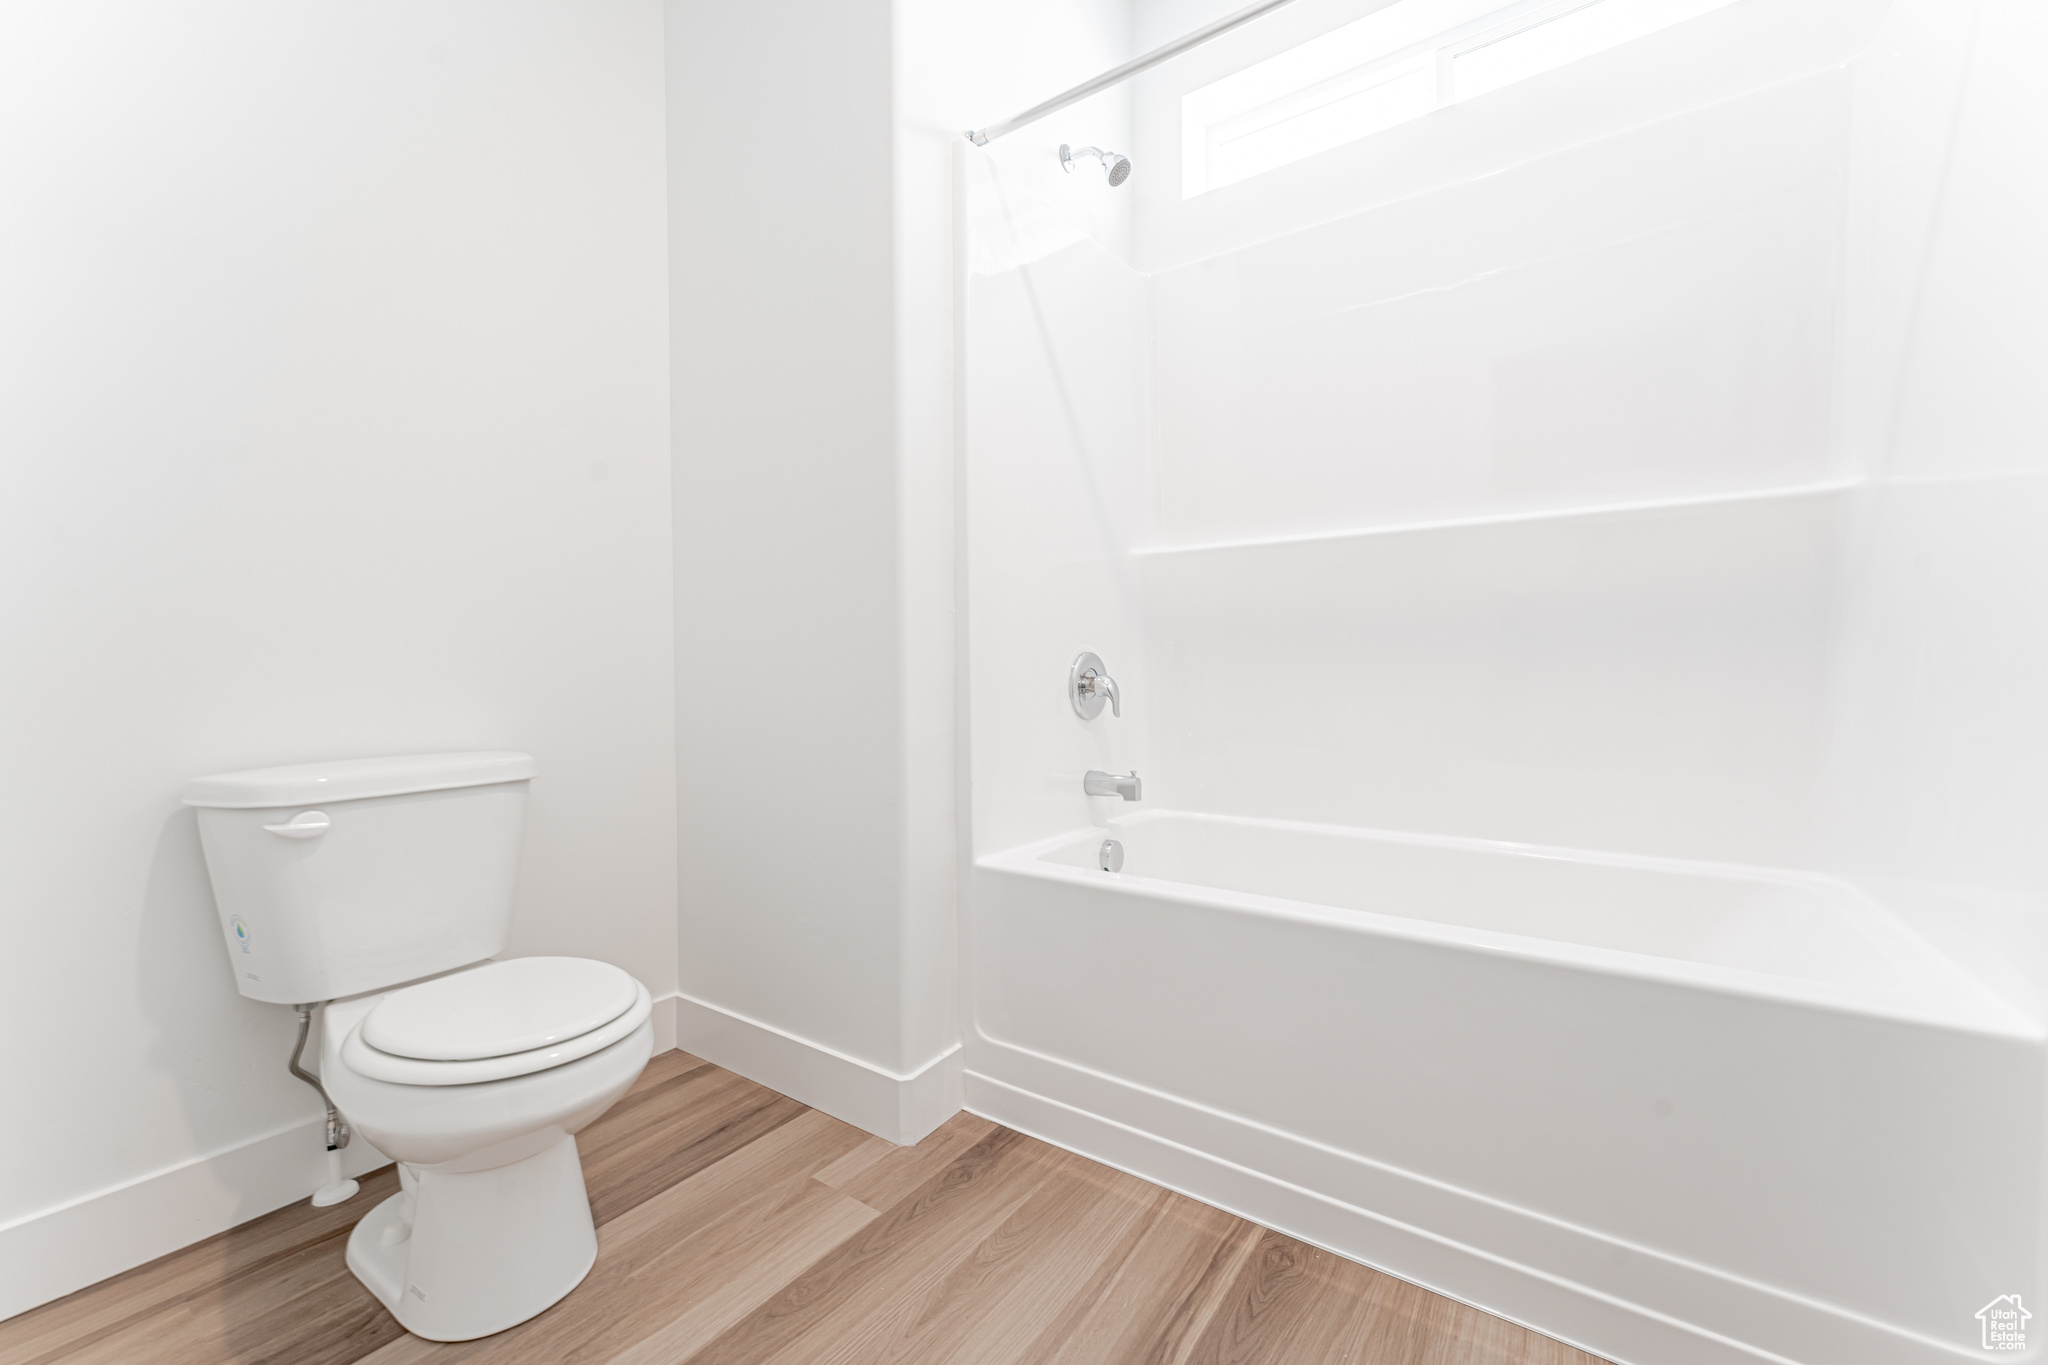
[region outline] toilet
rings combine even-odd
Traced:
[[[324,1001],[320,1082],[354,1132],[398,1163],[401,1189],[361,1218],[348,1240],[347,1265],[410,1333],[437,1341],[465,1340],[501,1331],[540,1313],[578,1285],[595,1262],[596,1238],[574,1135],[610,1107],[640,1074],[652,1052],[651,998],[645,986],[612,964],[566,956],[493,960],[508,941],[523,813],[534,760],[518,752],[479,752],[341,761],[222,774],[193,780],[183,799],[196,813],[228,958],[243,996],[291,1006]]]

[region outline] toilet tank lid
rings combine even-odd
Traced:
[[[534,774],[535,762],[529,754],[506,751],[431,754],[334,761],[241,771],[196,778],[189,783],[182,798],[185,805],[218,808],[272,808],[494,784],[530,779]]]

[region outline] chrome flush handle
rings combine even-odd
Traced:
[[[1099,715],[1105,699],[1109,702],[1113,715],[1120,718],[1120,691],[1114,679],[1109,676],[1100,657],[1088,650],[1076,657],[1070,669],[1068,688],[1070,700],[1076,712],[1084,719],[1092,719]]]

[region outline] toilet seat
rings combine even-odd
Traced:
[[[505,1079],[542,1071],[588,1056],[632,1034],[651,1015],[651,996],[637,980],[611,965],[586,959],[542,957],[495,962],[387,994],[349,1032],[341,1047],[341,1059],[352,1071],[372,1079],[410,1086],[453,1086]]]
[[[426,1061],[474,1060],[528,1051],[582,1036],[621,1016],[635,1003],[634,978],[613,965],[592,959],[540,956],[493,962],[386,994],[360,1024],[364,1042],[384,1053]]]
[[[426,1169],[495,1149],[550,1125],[573,1133],[615,1101],[651,1055],[654,1020],[651,1015],[625,1036],[582,1057],[565,1059],[530,1072],[471,1083],[436,1084],[440,1073],[429,1071],[419,1083],[368,1076],[344,1059],[346,1044],[379,997],[365,997],[326,1006],[333,1031],[322,1043],[322,1075],[330,1097],[358,1135],[389,1157]],[[414,1063],[422,1067],[468,1067],[474,1063]]]

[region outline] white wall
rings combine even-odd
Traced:
[[[885,1079],[923,1066],[944,1043],[913,1056],[905,1036],[903,754],[900,660],[890,6],[878,0],[834,6],[671,3],[668,18],[681,964],[685,1046],[845,1116],[848,1101],[754,1064],[704,1031],[754,1025],[848,1059]]]
[[[953,801],[950,431],[944,256],[940,256],[936,341],[903,321],[910,265],[900,228],[895,20],[889,4],[737,6],[675,2],[668,13],[681,888],[682,1045],[879,1134],[912,1141],[959,1108],[952,1001]],[[924,229],[944,247],[944,210]]]
[[[194,774],[316,758],[468,748],[519,748],[538,757],[512,951],[584,953],[624,965],[660,996],[674,989],[674,859],[661,22],[653,0],[279,6],[223,0],[174,7],[111,2],[12,4],[0,16],[0,594],[0,1030],[36,1045],[12,1051],[0,1154],[0,1312],[15,1311],[307,1193],[320,1166],[316,1098],[285,1073],[293,1016],[238,997],[222,954],[193,820],[177,795]]]
[[[913,1141],[959,1107],[954,923],[958,848],[954,504],[952,165],[960,135],[1122,58],[1128,15],[1122,3],[976,6],[918,3],[728,5],[671,0],[668,12],[681,888],[679,1037],[691,1049],[880,1134]],[[1121,104],[1111,98],[1062,126],[1121,136]],[[1110,241],[1128,236],[1128,211],[1112,202],[1089,220]]]

